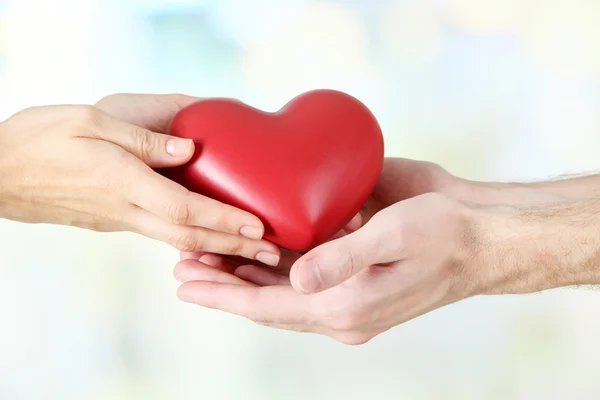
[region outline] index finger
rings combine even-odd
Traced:
[[[167,131],[168,125],[176,113],[185,107],[201,99],[200,98],[181,94],[148,94],[120,93],[106,96],[95,104],[96,107],[106,112],[115,118],[144,128],[150,130],[163,133]]]
[[[146,165],[140,162],[138,172],[135,177],[135,182],[131,182],[128,189],[128,201],[174,224],[208,228],[212,230],[233,234],[240,234],[249,238],[257,240],[261,239],[264,233],[264,226],[260,219],[247,212],[212,199],[192,192],[175,182],[159,174]]]

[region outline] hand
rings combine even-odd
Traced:
[[[357,343],[366,340],[365,336],[340,328],[348,317],[346,313],[344,300],[336,297],[346,289],[335,289],[335,292],[327,291],[327,296],[320,294],[308,296],[300,294],[291,287],[290,277],[298,288],[297,265],[294,266],[294,272],[290,275],[290,269],[302,255],[282,249],[279,268],[266,268],[262,265],[252,264],[238,258],[224,257],[202,252],[182,252],[181,257],[182,261],[175,266],[174,274],[179,281],[186,283],[180,288],[179,295],[198,304],[234,312],[270,326],[307,331],[315,331],[327,334],[346,343]],[[372,195],[359,216],[349,223],[335,238],[342,238],[355,231],[375,214],[391,204],[416,196],[435,191],[441,191],[458,195],[466,195],[467,182],[453,176],[439,166],[432,163],[400,159],[386,159],[380,179]],[[321,327],[311,327],[301,323],[286,323],[286,312],[298,312],[296,301],[314,303],[322,318]],[[279,305],[279,301],[269,304],[277,296],[285,297],[291,307],[296,307],[295,311],[284,308],[276,309],[275,304]],[[256,308],[252,306],[253,302],[244,304],[248,300],[248,296],[264,296],[265,301]],[[352,303],[358,307],[357,300],[364,296],[359,292],[364,288],[356,286],[352,292],[348,291],[348,297],[356,296]],[[276,312],[284,321],[276,321],[271,312]],[[357,284],[361,282],[358,278],[343,285]],[[307,312],[302,312],[305,317],[312,318],[318,317]],[[332,308],[331,304],[339,304],[338,308]],[[206,288],[210,288],[210,292],[205,292]]]
[[[274,245],[261,239],[264,229],[260,220],[251,214],[191,192],[157,173],[152,169],[179,166],[190,160],[194,151],[193,141],[163,135],[170,120],[178,110],[197,99],[180,95],[113,95],[102,100],[95,106],[84,105],[37,107],[19,112],[0,125],[0,217],[31,223],[47,223],[69,225],[100,231],[132,231],[167,243],[179,249],[188,251],[203,250],[217,253],[238,255],[276,264],[280,250]]]
[[[531,204],[552,208],[559,201],[564,201],[565,190],[561,195],[533,186],[469,182],[453,176],[435,164],[399,159],[387,159],[381,179],[363,212],[364,220],[369,221],[364,227],[353,233],[360,225],[356,220],[335,240],[318,247],[304,256],[284,251],[278,269],[249,264],[242,260],[201,253],[182,253],[182,261],[175,266],[174,275],[183,283],[178,293],[182,300],[244,316],[262,324],[279,328],[322,333],[348,344],[364,343],[385,330],[431,310],[476,294],[523,293],[575,282],[571,279],[556,280],[556,271],[542,273],[522,263],[536,258],[540,251],[523,248],[536,232],[547,232],[545,226],[533,228],[520,222],[524,215],[531,215]],[[485,206],[457,200],[471,198],[492,206]],[[318,280],[309,274],[315,265],[319,267]],[[501,268],[508,259],[506,254],[511,254],[511,268]],[[502,201],[515,206],[494,205]],[[524,240],[517,232],[524,232]]]
[[[176,266],[175,275],[183,284],[177,293],[182,300],[240,315],[265,325],[286,329],[324,334],[347,344],[361,344],[392,327],[432,310],[475,294],[477,280],[473,278],[475,270],[469,260],[477,239],[470,217],[469,207],[453,199],[435,193],[418,196],[391,206],[374,215],[365,226],[350,234],[317,247],[296,261],[291,274],[292,284],[307,294],[300,293],[292,287],[284,271],[280,274],[258,266],[228,263],[222,258],[209,255],[202,258],[203,262],[187,259]],[[282,259],[282,267],[295,261],[293,256],[290,261]]]
[[[600,203],[597,199],[572,201],[524,207],[506,206],[483,206],[458,201],[437,193],[429,193],[397,203],[374,215],[365,226],[354,232],[313,249],[294,263],[297,274],[291,273],[292,284],[303,291],[293,289],[285,277],[262,267],[228,263],[215,255],[203,256],[203,262],[187,259],[176,266],[175,275],[182,283],[177,294],[184,301],[237,314],[269,327],[324,334],[347,344],[362,344],[388,329],[431,311],[466,298],[478,295],[531,293],[564,286],[598,284],[600,280],[600,241],[595,239],[600,225]]]

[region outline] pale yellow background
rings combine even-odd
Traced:
[[[360,98],[373,110],[384,128],[388,155],[432,160],[463,177],[486,180],[538,180],[566,173],[590,171],[600,167],[600,2],[594,0],[306,1],[0,0],[0,120],[25,107],[42,104],[92,102],[111,92],[180,92],[203,96],[232,96],[271,111],[304,90],[325,87],[344,90]],[[599,293],[589,290],[566,290],[531,296],[473,299],[442,309],[399,327],[360,347],[346,347],[324,337],[270,330],[240,318],[180,303],[174,295],[177,285],[171,275],[178,253],[165,245],[130,234],[100,234],[64,227],[34,226],[0,220],[0,400],[49,399],[600,399]]]

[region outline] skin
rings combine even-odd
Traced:
[[[270,327],[322,334],[346,344],[363,344],[385,331],[441,307],[473,296],[484,295],[529,293],[565,286],[600,283],[600,242],[598,234],[600,227],[599,175],[531,184],[495,183],[479,183],[456,178],[436,164],[400,159],[387,159],[378,184],[359,217],[334,239],[302,255],[283,251],[280,265],[276,269],[210,253],[182,252],[182,261],[175,266],[174,275],[182,283],[177,294],[183,301],[236,314]]]
[[[159,174],[153,169],[179,166],[190,160],[194,152],[194,141],[164,135],[170,121],[177,111],[199,98],[181,95],[144,95],[120,94],[106,97],[94,105],[70,105],[35,107],[21,111],[0,124],[0,217],[27,223],[44,223],[68,225],[99,231],[131,231],[169,244],[183,251],[204,251],[239,256],[273,265],[279,262],[279,248],[261,239],[264,231],[263,223],[254,215],[192,192]]]

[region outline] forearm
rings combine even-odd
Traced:
[[[544,191],[549,194],[560,196],[569,199],[588,199],[600,197],[600,174],[592,174],[579,176],[563,177],[559,179],[550,181],[526,184],[519,185],[524,188]]]
[[[600,197],[600,174],[591,174],[591,175],[559,179],[555,180],[530,183],[489,183],[485,182],[461,181],[457,187],[460,196],[464,200],[482,204],[529,205]]]
[[[560,287],[579,285],[594,285],[600,283],[600,197],[582,200],[570,201],[527,207],[501,206],[481,207],[475,211],[479,235],[479,250],[478,263],[486,266],[480,280],[479,294],[530,293]]]

